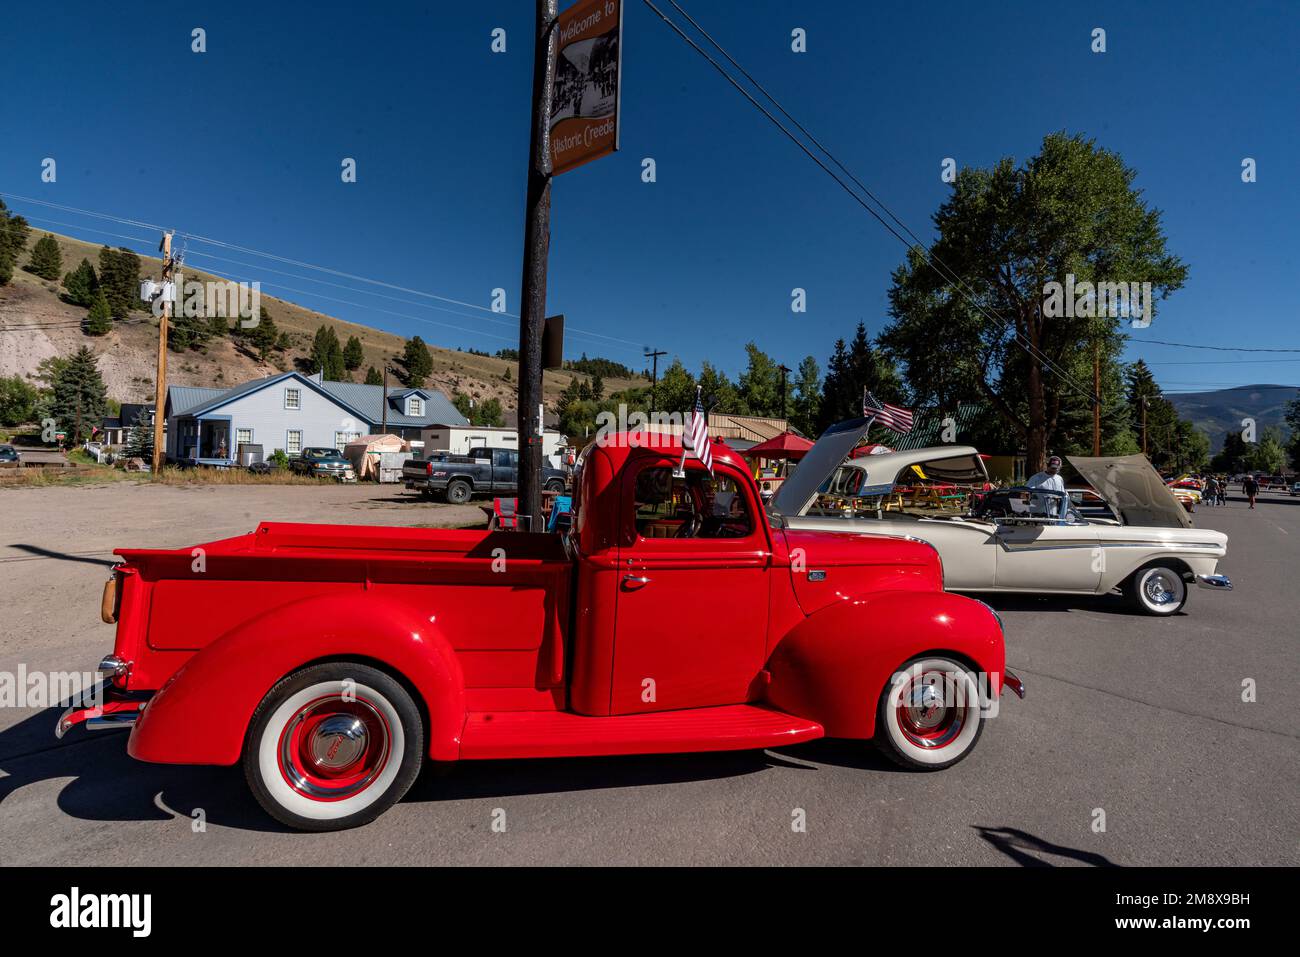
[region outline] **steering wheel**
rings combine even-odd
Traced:
[[[685,538],[690,538],[695,536],[699,523],[698,516],[692,511],[678,528],[673,536],[674,539]]]

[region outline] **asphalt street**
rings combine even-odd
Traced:
[[[1195,523],[1230,534],[1229,555],[1221,567],[1236,583],[1232,593],[1194,591],[1184,613],[1167,620],[1133,615],[1121,599],[994,598],[1007,626],[1008,665],[1027,681],[1028,699],[1005,698],[972,756],[954,768],[933,775],[902,772],[859,742],[819,741],[778,751],[647,757],[489,762],[426,769],[404,802],[367,828],[322,836],[287,832],[261,812],[236,768],[151,766],[127,758],[124,731],[78,732],[59,742],[51,735],[58,709],[0,708],[0,864],[403,864],[556,864],[1275,865],[1300,863],[1300,660],[1295,647],[1300,633],[1300,499],[1268,493],[1253,512],[1236,493],[1227,509],[1198,508]],[[177,545],[244,531],[254,524],[253,506],[230,507],[239,489],[183,490],[131,486],[144,491],[57,489],[0,491],[7,532],[0,542],[0,669],[88,669],[111,647],[111,629],[96,618],[110,544]],[[340,521],[457,524],[442,508],[340,490],[328,502],[311,502],[315,490],[289,487],[258,491],[300,501],[299,511]],[[1255,701],[1243,701],[1243,682],[1255,686]]]

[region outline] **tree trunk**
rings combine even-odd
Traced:
[[[1047,449],[1047,438],[1046,403],[1042,370],[1037,360],[1031,357],[1029,364],[1027,387],[1029,426],[1026,437],[1027,459],[1027,470],[1032,474],[1042,471],[1046,467]]]

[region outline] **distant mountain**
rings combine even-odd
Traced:
[[[1222,448],[1225,432],[1242,430],[1242,420],[1249,417],[1255,420],[1258,433],[1270,426],[1280,427],[1287,436],[1291,433],[1284,419],[1286,405],[1300,394],[1295,387],[1260,384],[1238,388],[1185,394],[1167,394],[1166,398],[1174,405],[1181,417],[1188,419],[1210,436],[1212,452]]]

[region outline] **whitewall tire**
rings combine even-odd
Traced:
[[[983,727],[980,692],[975,673],[964,663],[944,656],[923,656],[911,660],[899,668],[881,694],[877,711],[875,740],[880,749],[895,762],[910,769],[932,771],[949,767],[966,757],[975,747]]]
[[[251,789],[267,813],[292,828],[317,831],[336,830],[368,823],[401,799],[414,781],[423,762],[424,735],[419,711],[406,690],[394,678],[370,666],[343,662],[313,666],[290,675],[270,690],[253,715],[244,745],[244,770]]]
[[[1176,614],[1185,606],[1188,596],[1187,584],[1178,570],[1166,566],[1154,565],[1137,570],[1131,579],[1128,591],[1131,600],[1139,610],[1149,615],[1164,616]]]

